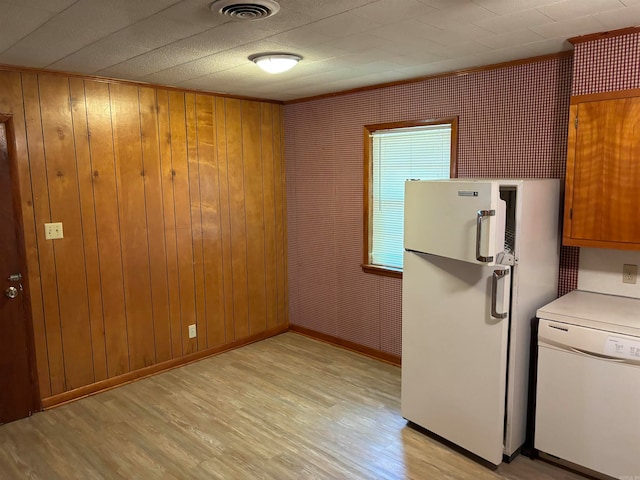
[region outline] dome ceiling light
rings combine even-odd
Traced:
[[[264,53],[250,56],[249,59],[255,63],[262,69],[267,72],[272,74],[281,73],[289,70],[295,66],[303,58],[300,56],[295,54],[285,53]]]

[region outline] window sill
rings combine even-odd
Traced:
[[[362,267],[363,272],[383,276],[402,279],[402,270],[390,267],[386,267],[375,265],[363,264]]]

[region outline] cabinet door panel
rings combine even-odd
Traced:
[[[640,243],[640,223],[636,221],[638,205],[640,201],[640,97],[583,103],[578,106],[578,126],[575,147],[575,163],[573,173],[573,183],[572,214],[570,236],[577,240],[591,240],[601,242]]]

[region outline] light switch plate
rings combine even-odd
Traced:
[[[50,240],[59,239],[63,239],[63,226],[61,222],[56,223],[45,223],[45,239]]]
[[[197,334],[196,329],[196,324],[192,324],[188,326],[189,338],[195,338]]]

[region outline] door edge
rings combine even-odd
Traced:
[[[9,165],[13,205],[13,211],[15,226],[15,232],[20,270],[23,272],[23,284],[22,303],[24,319],[26,323],[27,351],[30,375],[30,381],[33,393],[28,416],[40,411],[42,407],[37,366],[30,289],[30,280],[28,272],[23,218],[20,206],[22,197],[18,175],[19,174],[14,122],[14,115],[0,113],[0,123],[4,124],[5,128],[8,161]]]

